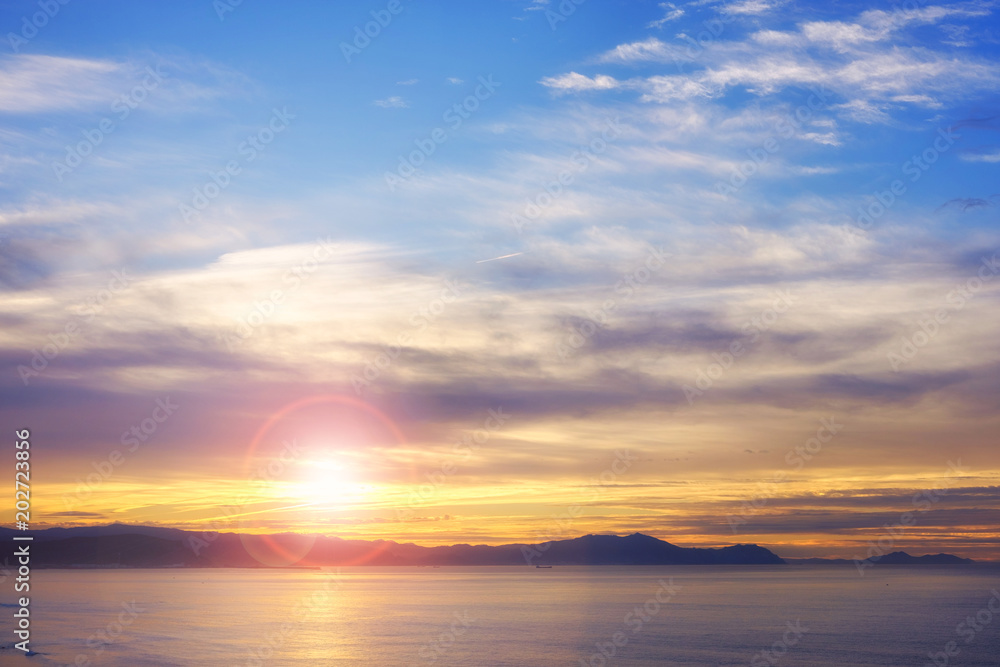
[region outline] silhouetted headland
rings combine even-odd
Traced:
[[[640,533],[624,536],[591,534],[571,539],[532,544],[424,546],[383,540],[367,541],[289,533],[266,536],[231,533],[201,533],[168,528],[115,524],[107,526],[56,528],[32,532],[36,546],[32,557],[39,567],[267,567],[250,552],[260,553],[269,543],[280,545],[278,550],[303,555],[288,566],[313,567],[356,565],[402,566],[617,565],[786,565],[786,561],[765,547],[743,543],[719,548],[686,548]],[[945,554],[914,557],[902,552],[885,555],[874,564],[885,565],[914,564],[972,564],[971,560]],[[852,564],[850,559],[788,559],[792,564]],[[18,532],[4,527],[1,531],[8,539]]]

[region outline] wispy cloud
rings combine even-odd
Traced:
[[[787,0],[744,0],[741,2],[737,2],[725,4],[722,9],[725,13],[741,15],[759,15],[767,13],[786,4]]]
[[[655,37],[622,44],[598,56],[597,62],[606,64],[661,63],[670,65],[670,72],[622,81],[607,73],[586,74],[575,71],[542,79],[542,85],[561,92],[587,92],[618,89],[637,90],[642,101],[664,104],[700,98],[720,98],[741,87],[758,96],[772,95],[792,87],[824,86],[840,98],[836,107],[844,117],[860,123],[888,123],[895,109],[909,105],[936,110],[961,97],[994,89],[1000,84],[1000,66],[989,60],[892,42],[892,37],[909,26],[932,24],[947,18],[977,18],[991,11],[981,6],[965,5],[946,8],[936,7],[894,12],[866,11],[854,21],[810,21],[790,31],[761,30],[744,41],[718,41],[698,53],[698,68],[686,74],[679,71],[678,64],[691,62],[690,47],[667,43]]]
[[[623,84],[607,74],[590,77],[574,72],[558,76],[543,78],[540,83],[545,86],[561,92],[572,92],[596,90],[611,90],[619,87]]]
[[[982,198],[955,198],[944,203],[939,209],[953,207],[957,208],[964,212],[977,209],[993,207],[993,202]]]
[[[648,24],[647,27],[652,28],[660,28],[666,23],[678,20],[685,14],[685,11],[672,3],[666,2],[668,3],[660,3],[659,7],[664,10],[665,14],[662,18],[653,21]]]
[[[960,4],[950,7],[936,6],[914,9],[898,10],[889,12],[881,10],[868,10],[859,15],[855,22],[833,21],[820,21],[806,22],[800,26],[800,34],[811,42],[819,44],[828,44],[838,49],[846,49],[863,44],[887,40],[893,33],[911,25],[923,25],[937,23],[946,18],[977,18],[990,15],[991,10],[985,6],[968,4]]]
[[[372,103],[376,106],[383,108],[408,108],[409,104],[400,96],[391,96],[387,98],[376,100]]]
[[[674,62],[690,59],[686,51],[688,47],[680,45],[669,45],[654,36],[645,40],[620,45],[598,57],[598,62],[626,64],[645,61],[658,62]]]
[[[121,64],[105,60],[92,60],[41,55],[19,55],[0,58],[0,112],[11,113],[33,113],[67,109],[74,110],[108,104],[115,90],[111,83],[123,69]]]
[[[232,69],[215,63],[178,56],[167,58],[151,53],[146,61],[119,61],[22,54],[0,58],[0,113],[19,114],[66,111],[73,112],[108,110],[114,102],[145,81],[148,87],[155,86],[156,94],[143,101],[143,109],[164,112],[203,111],[206,102],[245,94],[253,88],[246,76]]]
[[[1000,149],[981,153],[963,152],[961,155],[961,159],[968,162],[1000,163]]]

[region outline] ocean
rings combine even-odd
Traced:
[[[4,665],[76,665],[261,667],[265,665],[531,665],[824,666],[867,665],[997,667],[1000,658],[1000,569],[981,567],[876,567],[859,576],[854,567],[794,566],[525,567],[357,567],[323,570],[160,569],[38,570],[31,572],[31,648],[40,654],[28,658],[13,648],[11,613],[6,613],[0,660]],[[4,586],[2,612],[13,612],[13,587]]]

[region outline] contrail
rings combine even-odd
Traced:
[[[524,254],[523,252],[514,253],[502,256],[489,259],[479,260],[475,263],[481,263],[493,261],[512,257]]]
[[[191,519],[190,522],[209,521],[238,517],[270,512],[274,512],[283,511],[318,505],[319,503],[306,503],[302,504],[254,511],[245,512],[238,514],[231,514],[220,517],[213,517],[197,519]]]

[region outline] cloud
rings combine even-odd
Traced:
[[[994,204],[988,200],[980,198],[956,198],[948,201],[939,208],[943,209],[949,207],[955,207],[965,212],[976,209],[992,207]]]
[[[1000,163],[1000,150],[994,150],[992,151],[979,153],[963,152],[960,156],[963,161],[971,162]]]
[[[74,199],[72,200],[55,200],[48,202],[37,200],[31,203],[0,209],[0,226],[53,225],[60,223],[75,223],[90,220],[104,216],[120,216],[124,211],[121,205],[84,199]]]
[[[772,96],[791,88],[824,88],[840,98],[834,107],[844,118],[866,124],[890,122],[895,111],[907,105],[935,110],[970,95],[986,94],[1000,85],[1000,67],[990,60],[906,44],[891,44],[895,35],[906,28],[935,23],[946,17],[974,19],[990,13],[988,7],[966,6],[885,12],[874,10],[863,12],[853,21],[808,21],[787,32],[767,29],[755,32],[745,41],[720,39],[696,48],[689,44],[669,44],[654,37],[617,46],[597,57],[597,63],[612,65],[647,63],[669,63],[675,71],[621,81],[606,73],[590,75],[574,72],[542,79],[542,85],[564,92],[576,92],[626,89],[638,91],[642,102],[664,104],[701,98],[718,99],[742,88],[759,97]],[[772,6],[766,3],[744,4],[747,11]],[[682,72],[687,64],[695,69],[691,73]]]
[[[966,25],[943,24],[939,27],[950,38],[943,43],[957,47],[968,47],[973,45],[973,42],[968,39],[969,35],[970,27]]]
[[[666,12],[663,17],[657,20],[650,22],[646,27],[653,28],[660,28],[666,23],[680,19],[686,12],[682,9],[678,8],[672,3],[660,3],[658,6]]]
[[[384,99],[376,100],[372,103],[376,106],[383,108],[408,108],[409,104],[401,97],[397,96],[391,96]]]
[[[610,90],[620,87],[622,83],[607,75],[598,75],[592,78],[573,72],[559,76],[543,78],[540,83],[545,86],[561,92],[573,92],[595,90]]]
[[[655,102],[664,103],[672,101],[682,101],[697,98],[709,98],[718,96],[718,87],[704,82],[681,76],[654,76],[648,78],[641,86],[642,94],[640,99],[645,102]]]
[[[122,73],[123,68],[121,64],[105,60],[92,60],[41,55],[16,55],[0,59],[0,112],[22,114],[54,111],[67,109],[74,110],[109,104],[115,91],[110,84],[114,78]]]
[[[405,80],[397,81],[396,84],[398,85],[409,86],[417,84],[420,79],[412,78]]]
[[[954,17],[977,18],[990,15],[991,10],[986,7],[967,4],[949,7],[935,6],[915,9],[897,10],[889,12],[881,10],[868,10],[859,15],[856,22],[832,21],[818,21],[806,22],[800,26],[801,35],[813,43],[830,45],[837,49],[844,50],[867,43],[883,41],[888,39],[892,33],[912,25],[922,25],[938,23],[941,19]]]
[[[626,64],[645,61],[660,62],[682,62],[688,60],[687,47],[669,45],[654,36],[644,40],[620,45],[598,57],[598,62]]]
[[[1000,116],[995,115],[993,116],[967,117],[958,121],[953,125],[957,129],[968,127],[992,131],[1000,131]]]
[[[876,123],[887,124],[891,122],[891,118],[887,111],[886,105],[872,102],[867,100],[857,99],[842,104],[836,105],[833,108],[841,111],[841,115],[848,119],[867,124],[874,124]]]
[[[454,77],[449,77],[445,80],[449,83],[454,85],[458,85],[464,83],[464,80],[460,78]]]
[[[722,12],[725,13],[741,15],[759,15],[767,13],[785,4],[787,0],[744,0],[741,2],[730,3],[722,6]]]
[[[243,94],[252,89],[252,84],[244,75],[230,68],[210,62],[177,56],[167,58],[150,53],[148,61],[119,61],[22,54],[0,58],[0,113],[19,114],[73,111],[108,110],[115,101],[145,83],[147,87],[142,105],[143,110],[185,112],[201,110],[206,101]],[[149,93],[147,86],[155,86],[155,93]]]

